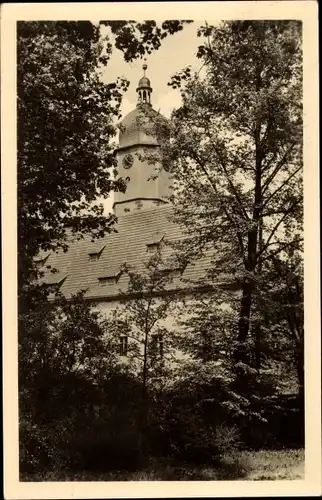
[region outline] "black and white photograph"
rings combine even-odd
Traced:
[[[222,2],[246,4],[246,15],[218,16],[217,2],[209,2],[203,14],[193,17],[182,1],[177,17],[161,3],[154,19],[152,12],[159,2],[142,4],[140,17],[118,5],[120,17],[108,16],[108,4],[70,4],[74,17],[55,16],[55,5],[49,3],[51,15],[39,19],[30,15],[15,19],[15,72],[16,166],[14,199],[4,190],[2,203],[14,203],[16,250],[10,251],[16,266],[16,347],[18,484],[63,483],[192,483],[225,484],[247,484],[304,482],[308,474],[307,393],[308,389],[307,358],[309,352],[319,362],[319,325],[312,331],[319,293],[311,280],[311,323],[307,323],[307,258],[318,254],[317,239],[306,239],[307,203],[306,178],[318,179],[318,165],[312,141],[313,161],[306,163],[306,113],[304,93],[305,74],[304,21],[297,15],[249,15],[257,2]],[[315,190],[311,193],[313,211],[318,207]],[[308,324],[311,330],[309,351],[307,347]],[[315,425],[317,442],[320,437],[319,423]],[[296,2],[314,8],[315,2]],[[321,398],[316,391],[317,413]]]

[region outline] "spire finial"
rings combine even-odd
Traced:
[[[145,57],[144,62],[142,66],[144,73],[144,78],[146,75],[146,71],[148,67],[147,65],[147,61]]]

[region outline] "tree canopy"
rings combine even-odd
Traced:
[[[18,236],[20,288],[29,281],[36,271],[31,260],[40,250],[67,248],[70,232],[80,237],[82,233],[89,232],[96,238],[114,229],[115,215],[103,216],[103,206],[96,199],[108,197],[111,191],[126,190],[125,181],[117,177],[115,151],[116,122],[120,115],[121,98],[129,83],[120,78],[107,84],[101,81],[100,72],[107,64],[114,48],[121,50],[126,61],[132,60],[160,47],[161,39],[183,28],[184,21],[166,21],[159,26],[153,21],[138,23],[130,21],[92,23],[88,21],[67,22],[63,21],[25,22],[20,21],[17,27],[18,190]],[[103,36],[101,30],[101,24],[109,25],[110,31]]]
[[[302,169],[302,68],[301,23],[293,21],[223,22],[219,27],[206,25],[198,31],[205,41],[197,50],[203,67],[195,74],[188,67],[173,77],[169,85],[181,88],[182,104],[173,114],[171,124],[171,141],[165,141],[161,153],[172,170],[174,190],[172,200],[176,208],[176,220],[184,226],[189,234],[196,237],[188,239],[191,254],[201,254],[206,248],[214,250],[209,276],[212,280],[226,272],[241,284],[242,292],[237,329],[239,341],[244,342],[248,336],[258,273],[272,257],[286,257],[286,251],[302,251],[302,218],[303,214]]]

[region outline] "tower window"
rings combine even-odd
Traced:
[[[124,335],[120,336],[119,352],[120,356],[127,356],[128,348],[128,337]]]

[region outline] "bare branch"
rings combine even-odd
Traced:
[[[277,249],[273,252],[266,256],[265,258],[261,259],[261,263],[262,263],[271,258],[272,258],[285,249],[289,247],[299,243],[303,241],[303,238],[298,238],[290,242],[288,242],[282,245]],[[266,250],[270,245],[274,245],[277,243],[271,243],[267,245],[266,246]],[[257,258],[259,258],[261,256],[262,252],[260,252],[257,254]]]
[[[265,202],[263,206],[263,208],[265,208],[271,199],[287,184],[298,172],[302,170],[302,165],[296,169],[279,187],[272,193],[270,195]]]
[[[224,161],[223,160],[221,155],[217,148],[213,145],[213,150],[214,150],[216,154],[220,164],[234,195],[236,200],[237,201],[243,215],[248,222],[250,219],[240,198],[237,190],[235,185],[234,184],[231,179],[231,177],[228,172]],[[208,128],[207,126],[209,135],[211,136],[210,132],[209,131],[209,126]]]
[[[290,213],[291,213],[295,206],[299,204],[299,200],[296,200],[295,202],[291,204],[291,205],[285,212],[278,222],[275,225],[268,238],[266,243],[263,248],[260,254],[261,255],[265,252],[268,247],[271,240],[275,234],[277,230],[282,223]]]
[[[262,193],[264,196],[265,191],[267,190],[269,185],[275,177],[286,162],[289,154],[292,150],[296,144],[294,141],[284,154],[282,158],[274,169],[273,171],[268,177],[264,183],[262,187]]]
[[[223,209],[227,217],[233,225],[235,227],[237,236],[241,251],[243,260],[244,262],[244,245],[242,239],[242,235],[240,231],[239,230],[238,226],[229,212],[225,204],[221,203]],[[197,158],[194,158],[198,163],[202,169],[202,170],[205,174],[208,180],[216,195],[219,196],[219,194],[216,186],[213,182],[208,173],[202,161],[201,161],[199,156],[195,157]]]

